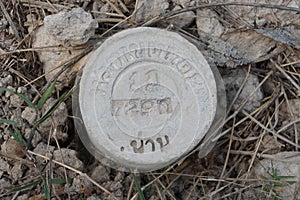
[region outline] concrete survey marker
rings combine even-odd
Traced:
[[[96,157],[112,167],[127,170],[136,170],[140,172],[155,170],[167,166],[192,150],[205,136],[215,118],[217,106],[217,86],[213,72],[203,56],[196,47],[177,33],[154,28],[136,28],[119,32],[105,41],[93,54],[83,70],[79,87],[79,107],[86,131],[79,133],[82,140],[87,149]]]

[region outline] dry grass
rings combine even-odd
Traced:
[[[244,67],[248,74],[252,73],[258,76],[261,84],[256,89],[263,88],[265,97],[260,107],[250,113],[242,108],[254,92],[239,105],[238,109],[233,109],[234,101],[229,108],[222,133],[216,146],[208,156],[202,159],[198,158],[196,150],[183,159],[166,169],[139,175],[141,186],[146,195],[153,195],[160,199],[178,199],[179,186],[184,188],[186,199],[197,199],[196,194],[201,199],[245,199],[244,193],[253,189],[262,190],[262,182],[250,176],[253,167],[260,159],[267,158],[272,159],[274,153],[286,151],[299,151],[299,119],[293,113],[289,103],[290,99],[299,99],[300,91],[300,59],[300,51],[284,45],[286,50],[272,59]],[[37,49],[31,47],[32,32],[27,31],[28,22],[25,16],[30,15],[37,17],[36,21],[32,21],[33,31],[42,24],[43,19],[46,15],[53,14],[62,9],[69,9],[76,6],[88,7],[88,3],[73,4],[69,3],[51,3],[51,1],[23,0],[0,2],[2,12],[0,16],[6,18],[11,28],[12,34],[5,30],[0,34],[1,40],[6,41],[0,44],[0,74],[10,73],[14,75],[13,87],[25,86],[36,92],[32,99],[36,102],[52,82],[45,82],[42,66],[35,53],[36,51],[67,50],[62,47],[48,47]],[[156,17],[142,24],[137,24],[130,19],[136,11],[134,1],[107,0],[113,9],[109,12],[99,13],[110,17],[96,19],[101,23],[94,40],[99,40],[125,28],[151,24],[160,27],[167,27],[166,17]],[[22,163],[32,168],[39,168],[42,176],[46,178],[46,174],[35,162],[37,158],[41,158],[50,163],[55,163],[65,168],[65,177],[68,181],[67,170],[73,171],[93,184],[93,192],[97,188],[113,198],[117,199],[111,191],[95,181],[85,171],[79,171],[63,163],[52,159],[48,156],[35,153],[30,149],[24,149],[25,157],[1,154],[0,157]],[[35,186],[33,190],[18,191],[15,195],[11,194],[5,197],[17,198],[20,194],[27,193],[31,199],[44,192],[41,186]],[[54,189],[50,195],[57,199],[64,198],[74,199],[86,197],[84,191],[80,194],[67,194],[67,196]],[[97,46],[82,46],[86,51],[64,64],[61,73]],[[137,199],[138,194],[132,180],[130,186],[123,190],[128,199]],[[197,38],[196,27],[192,26],[180,31],[185,34]],[[32,174],[31,179],[20,181],[21,185],[34,180],[40,174]],[[272,143],[272,147],[265,145],[265,140],[267,136]],[[11,127],[6,126],[6,130],[0,132],[5,135]],[[243,83],[234,100],[236,100],[244,85]],[[288,124],[284,123],[288,115],[291,119]],[[78,146],[75,139],[69,146]],[[55,140],[56,147],[60,148],[60,142]],[[282,110],[282,105],[286,105],[287,110]],[[52,135],[57,128],[53,127]],[[248,79],[246,75],[244,83]],[[5,193],[0,194],[4,198]]]

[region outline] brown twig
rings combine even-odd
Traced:
[[[42,155],[32,151],[28,150],[28,154],[29,153],[36,156],[40,157],[46,160],[50,161],[66,168],[72,171],[73,171],[81,176],[86,178],[95,185],[99,188],[104,192],[108,194],[112,197],[117,200],[119,200],[115,195],[110,192],[105,188],[103,187],[95,181],[85,173],[82,172],[68,165],[62,163],[58,161],[51,159],[46,156]]]
[[[21,38],[17,29],[12,20],[5,7],[2,1],[3,0],[0,0],[0,5],[1,9],[9,23],[15,35],[18,40],[21,40]]]

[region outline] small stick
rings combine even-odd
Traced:
[[[52,162],[64,167],[72,171],[73,171],[81,176],[86,178],[95,185],[103,191],[108,194],[112,197],[117,200],[119,200],[115,195],[110,192],[105,188],[99,184],[90,177],[87,174],[80,171],[67,165],[55,160],[51,159],[46,156],[42,155],[32,151],[28,150],[28,154],[29,153],[42,158]]]
[[[277,63],[272,60],[274,59],[271,59],[271,61],[274,65],[287,79],[296,87],[297,91],[297,96],[300,96],[300,86],[286,73]]]
[[[0,0],[0,5],[1,9],[9,23],[15,35],[18,40],[21,40],[21,38],[16,27],[13,22],[4,5],[2,1],[3,0]]]

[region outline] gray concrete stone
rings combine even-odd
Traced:
[[[137,22],[137,23],[146,22],[152,18],[159,16],[164,13],[165,13],[168,8],[169,8],[169,4],[168,0],[154,0],[150,1],[146,0],[140,0],[137,2],[136,9],[137,10],[133,18],[133,20]]]
[[[218,19],[218,15],[215,12],[210,9],[201,9],[197,10],[197,17],[196,21],[199,37],[203,36],[203,32],[210,35],[214,37],[218,37],[222,35],[224,31],[224,27],[223,26]]]
[[[29,124],[34,125],[35,121],[36,123],[37,118],[37,114],[38,114],[36,109],[30,107],[26,107],[23,111],[21,115],[22,118],[26,120]]]
[[[86,12],[81,8],[75,8],[69,11],[62,11],[56,14],[52,15],[46,16],[44,20],[44,24],[48,32],[54,36],[57,40],[62,42],[66,44],[76,45],[80,45],[86,43],[89,39],[89,38],[93,36],[96,28],[98,28],[98,24],[96,20],[93,19],[90,13]]]
[[[75,150],[63,148],[59,150],[55,150],[53,153],[53,159],[65,164],[75,169],[82,171],[84,166],[82,161],[77,158],[77,153]],[[62,166],[58,166],[58,167],[56,170],[57,173],[63,176],[64,174],[64,169]],[[67,171],[68,177],[73,177],[77,174],[76,173],[70,170]]]
[[[99,183],[105,182],[110,180],[110,170],[104,166],[100,164],[99,165],[95,167],[92,171],[91,176],[91,178]]]
[[[141,171],[154,170],[170,164],[195,147],[206,134],[215,118],[217,106],[217,84],[212,70],[199,50],[191,43],[176,33],[153,28],[137,28],[123,31],[106,40],[93,54],[84,68],[80,83],[79,104],[87,132],[80,132],[84,145],[98,158],[104,156],[113,162],[112,167],[121,166],[127,168],[136,168]]]
[[[195,13],[192,11],[188,11],[190,12],[185,12],[174,16],[168,19],[168,21],[174,25],[182,28],[185,27],[189,26],[195,19],[196,17]],[[182,9],[181,8],[180,6],[175,6],[173,10],[173,11],[178,10]]]
[[[90,16],[85,18],[92,18],[88,13],[81,13],[81,10],[78,10],[74,13],[67,12],[69,13],[58,14],[54,16],[49,16],[45,18],[45,25],[38,28],[33,32],[32,48],[42,48],[63,46],[68,45],[68,43],[72,44],[72,45],[85,43],[93,34],[96,26],[92,25],[95,23],[92,19],[85,21],[81,21],[86,17],[80,18],[80,15],[88,15]],[[43,64],[45,75],[47,81],[51,80],[61,69],[61,66],[68,61],[77,56],[84,50],[81,49],[77,50],[71,49],[69,50],[57,48],[51,48],[51,51],[37,51],[40,60]],[[74,80],[76,73],[81,67],[84,64],[80,61],[68,69],[59,76],[56,86],[57,89],[61,89],[65,86],[69,86],[70,81]],[[67,20],[66,17],[70,15],[71,19],[69,23],[65,22]],[[88,29],[89,26],[94,26],[94,29]],[[61,29],[61,33],[58,32],[58,29]],[[62,15],[63,19],[59,19],[59,18]],[[81,24],[83,23],[87,23],[87,25]],[[76,24],[69,24],[74,22]],[[78,15],[77,11],[80,13]],[[29,30],[32,28],[30,26]],[[83,30],[86,29],[86,32]],[[78,28],[78,26],[82,28]]]

